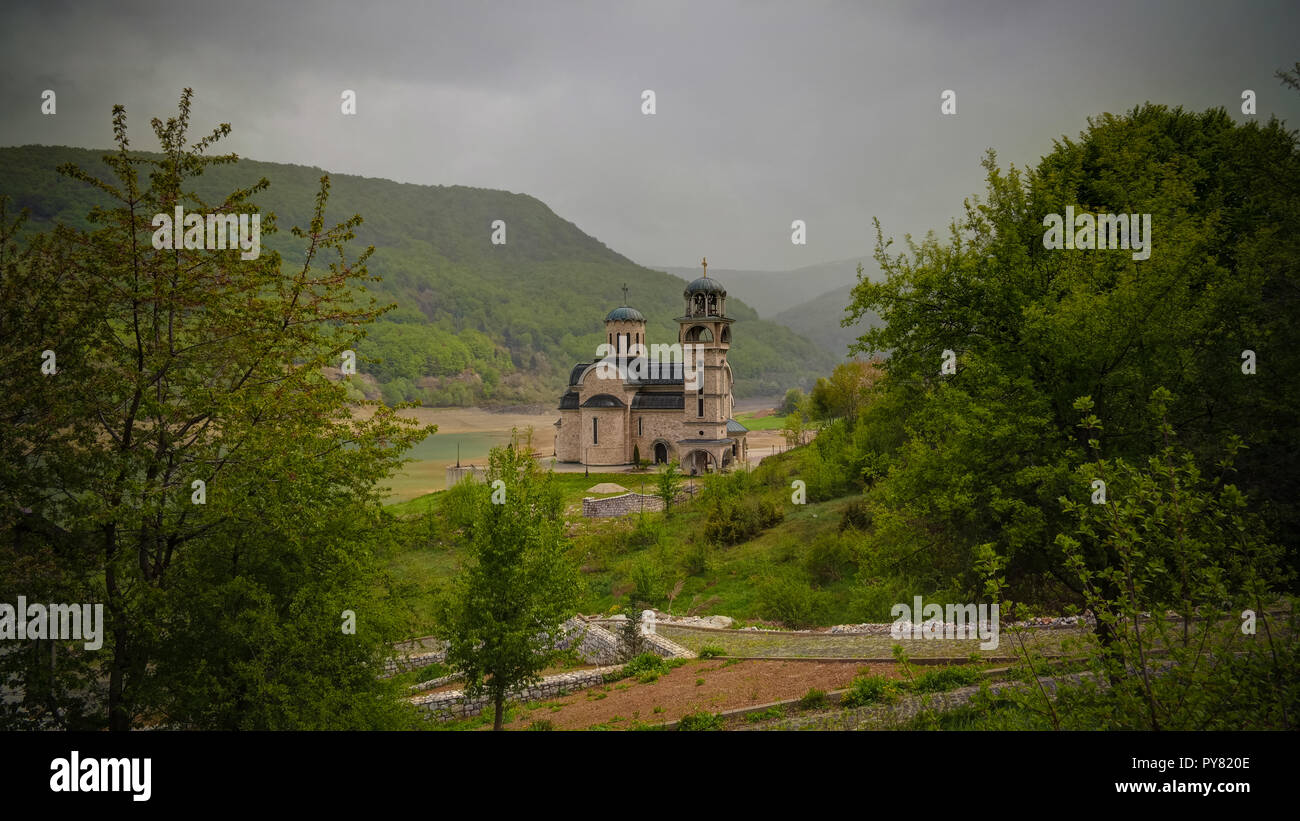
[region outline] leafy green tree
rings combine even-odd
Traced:
[[[684,480],[676,461],[671,461],[662,468],[658,474],[656,495],[662,500],[665,517],[671,516],[671,510],[677,496],[680,492]]]
[[[447,663],[465,675],[468,695],[488,694],[494,709],[494,729],[501,729],[506,701],[517,688],[539,680],[541,671],[558,655],[554,647],[561,624],[577,606],[577,571],[565,552],[562,496],[550,475],[542,473],[533,457],[512,444],[491,450],[487,478],[492,492],[479,493],[468,548],[470,562],[456,581],[451,596],[444,600],[439,623],[449,643]]]
[[[1160,450],[1139,465],[1122,458],[1099,458],[1078,467],[1080,480],[1105,482],[1105,500],[1063,497],[1060,502],[1074,527],[1055,538],[1066,566],[1084,592],[1084,605],[1096,616],[1103,641],[1087,656],[1100,684],[1055,704],[1034,682],[1014,699],[1046,718],[1054,728],[1178,729],[1295,729],[1300,705],[1300,659],[1294,639],[1297,618],[1294,604],[1279,595],[1287,580],[1280,547],[1267,539],[1244,495],[1232,481],[1240,441],[1229,442],[1213,473],[1202,472],[1193,454],[1178,444],[1167,412],[1174,399],[1166,389],[1155,389],[1150,407],[1158,426]],[[1029,683],[1050,672],[1022,641],[1010,643],[1022,658]],[[1077,403],[1094,453],[1102,426],[1086,398]],[[995,599],[1002,589],[997,557],[990,548],[985,555]]]
[[[819,377],[809,397],[809,413],[812,419],[827,420],[838,418],[856,419],[860,407],[866,403],[873,387],[883,375],[879,362],[868,362],[860,360],[852,360],[836,366],[830,377]]]
[[[804,396],[803,391],[796,387],[788,389],[777,411],[778,415],[788,415],[794,411],[802,400]]]
[[[875,311],[886,322],[858,340],[860,353],[889,353],[879,399],[894,420],[867,413],[872,423],[895,431],[877,437],[886,450],[864,461],[877,476],[871,498],[881,560],[926,589],[978,587],[971,570],[977,546],[991,543],[1008,560],[1007,579],[1017,593],[1080,601],[1083,593],[1055,545],[1055,536],[1073,526],[1055,500],[1078,492],[1076,468],[1088,458],[1088,436],[1075,426],[1074,400],[1089,395],[1107,427],[1097,435],[1103,457],[1142,462],[1153,454],[1144,408],[1154,386],[1167,385],[1175,397],[1169,411],[1183,444],[1204,469],[1234,434],[1249,447],[1239,455],[1240,487],[1261,514],[1255,525],[1277,534],[1295,566],[1300,532],[1300,464],[1285,455],[1300,447],[1300,330],[1287,318],[1295,314],[1300,253],[1300,193],[1291,182],[1300,175],[1297,135],[1277,122],[1238,124],[1220,108],[1198,113],[1147,104],[1125,114],[1097,116],[1078,140],[1061,139],[1034,169],[1003,171],[989,154],[987,196],[967,202],[964,216],[943,240],[931,234],[897,254],[879,231],[876,257],[886,278],[855,285],[849,319]],[[1152,247],[1148,260],[1123,250],[1066,251],[1044,248],[1044,217],[1072,206],[1080,213],[1152,214]],[[1242,372],[1247,350],[1269,361],[1269,371]],[[956,354],[956,374],[941,374],[946,350]]]
[[[386,721],[371,706],[397,703],[373,674],[397,623],[375,588],[381,500],[376,483],[401,463],[401,452],[430,431],[380,408],[367,420],[352,417],[343,386],[322,374],[356,343],[381,306],[355,300],[353,286],[369,281],[365,252],[353,260],[346,251],[360,216],[329,228],[323,219],[330,183],[323,177],[308,229],[294,229],[302,263],[286,269],[275,251],[244,261],[238,251],[153,248],[151,217],[182,207],[188,213],[257,214],[252,197],[268,187],[266,179],[208,202],[190,188],[208,167],[236,163],[235,156],[207,153],[230,126],[188,143],[191,91],[185,90],[177,117],[152,122],[162,155],[140,155],[129,151],[125,111],[114,107],[116,152],[103,157],[114,178],[103,180],[73,165],[59,170],[97,189],[112,205],[93,209],[88,228],[59,227],[18,253],[6,244],[0,292],[22,298],[3,309],[4,367],[0,379],[0,409],[7,451],[0,470],[0,528],[15,538],[0,540],[6,589],[28,589],[28,583],[106,606],[107,635],[101,652],[78,654],[66,670],[92,672],[84,724],[123,731],[150,721],[200,727],[361,727]],[[34,680],[20,653],[3,657],[10,680]],[[43,350],[57,355],[57,374],[39,373]],[[360,625],[354,634],[342,630],[342,610],[353,609]],[[266,214],[262,234],[274,233],[274,217]],[[351,542],[366,525],[376,533]]]

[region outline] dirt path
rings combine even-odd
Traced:
[[[598,726],[603,729],[630,728],[634,722],[654,724],[672,721],[699,710],[714,712],[801,697],[812,687],[826,691],[846,687],[861,670],[897,679],[894,664],[864,665],[852,662],[816,662],[755,660],[730,662],[720,659],[692,660],[649,684],[630,679],[591,689],[536,705],[517,709],[508,729],[524,729],[536,721],[549,721],[556,730],[587,729]]]

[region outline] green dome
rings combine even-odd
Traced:
[[[719,282],[706,276],[697,279],[689,283],[686,287],[684,295],[688,297],[696,293],[717,294],[726,297],[726,290]]]
[[[645,322],[645,318],[640,312],[633,308],[624,306],[613,309],[609,312],[605,318],[605,322],[614,321],[622,321]]]

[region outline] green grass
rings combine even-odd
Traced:
[[[777,576],[794,576],[815,587],[800,565],[805,551],[819,535],[838,532],[840,511],[855,496],[805,505],[785,504],[785,520],[747,542],[731,546],[708,546],[706,567],[693,566],[689,556],[700,548],[705,514],[697,502],[678,506],[667,518],[661,513],[644,513],[643,533],[649,534],[638,541],[634,532],[643,516],[588,520],[576,512],[567,516],[568,527],[574,534],[571,556],[581,570],[580,610],[589,613],[639,608],[641,599],[634,600],[636,574],[648,566],[658,578],[647,602],[682,616],[694,607],[703,613],[724,613],[742,622],[764,618],[760,592],[764,581]],[[465,550],[455,535],[449,536],[425,527],[419,515],[438,511],[443,492],[387,507],[387,511],[407,519],[412,532],[411,545],[391,557],[387,566],[412,612],[411,635],[432,633],[436,598],[461,565]],[[863,620],[852,603],[853,581],[852,574],[815,588],[820,604],[819,622],[829,624]],[[640,491],[642,474],[554,474],[567,506],[579,504],[591,486],[607,481]],[[683,586],[669,609],[668,594],[679,580]],[[654,474],[644,474],[646,492],[653,492]]]
[[[655,476],[653,470],[642,473],[592,473],[588,475],[581,473],[552,473],[554,479],[561,489],[566,506],[580,503],[584,496],[604,497],[618,494],[591,494],[587,488],[606,482],[618,484],[632,491],[642,492],[641,487],[644,482],[644,493],[654,493]],[[444,494],[441,490],[408,500],[385,505],[385,510],[397,516],[416,516],[438,511]]]
[[[759,418],[756,418],[754,413],[741,413],[735,415],[735,419],[750,430],[780,430],[784,427],[786,417],[781,415],[771,415]]]

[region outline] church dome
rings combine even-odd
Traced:
[[[622,321],[645,322],[645,318],[640,312],[633,308],[626,306],[622,306],[614,309],[609,312],[605,318],[605,322],[616,321]]]
[[[703,276],[689,283],[686,287],[684,295],[688,297],[696,293],[715,294],[726,297],[726,290],[719,282],[706,276]]]

